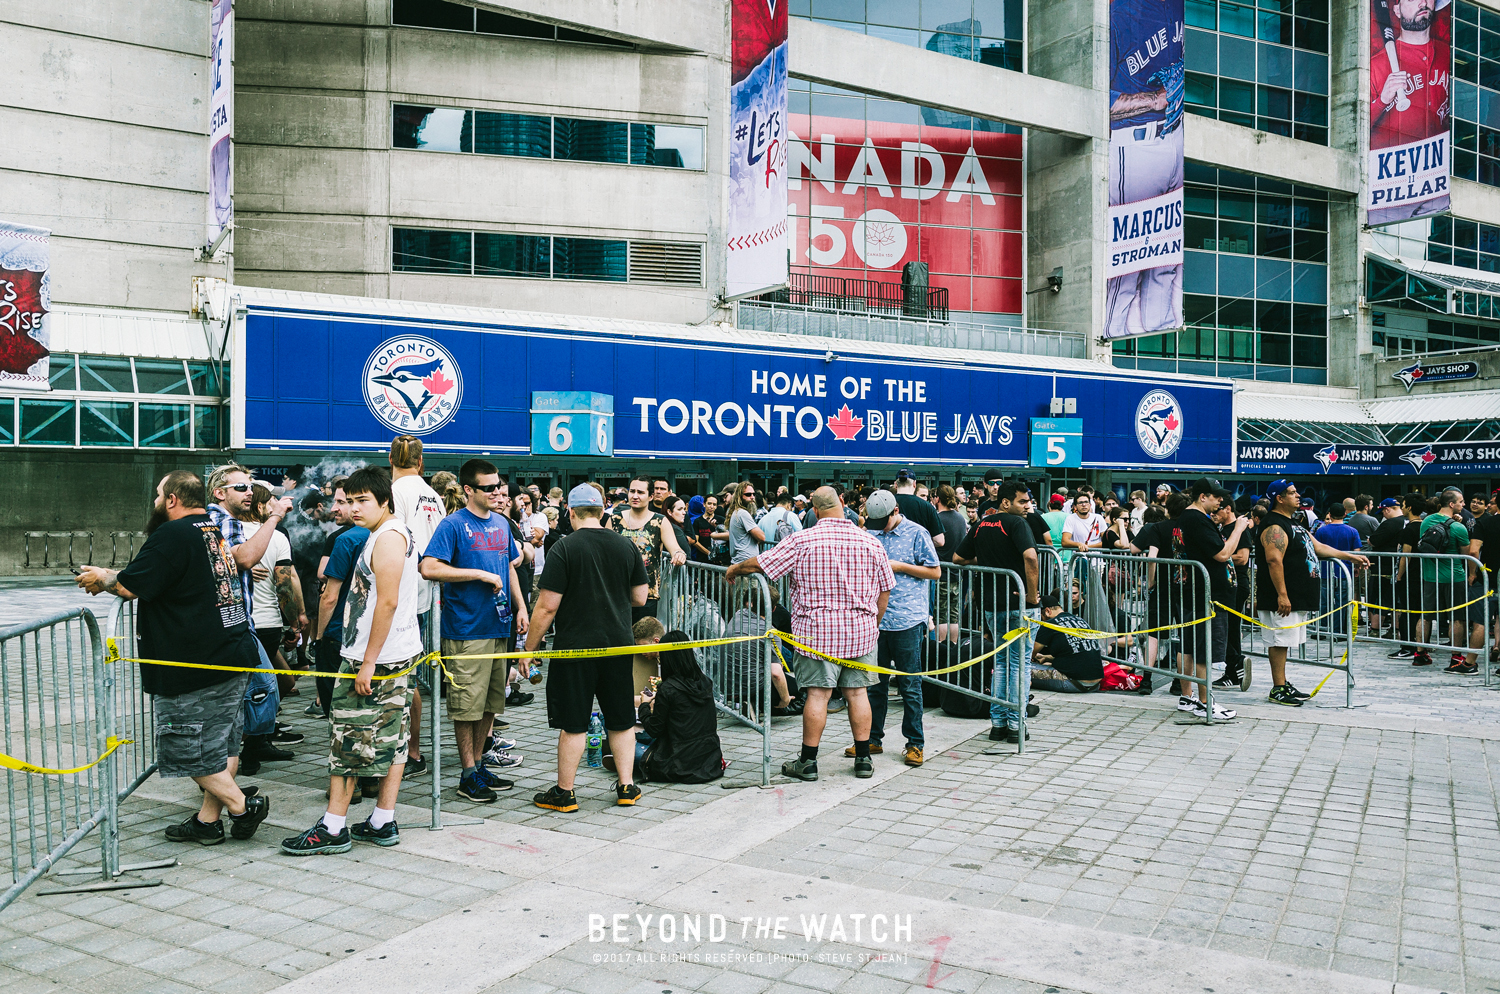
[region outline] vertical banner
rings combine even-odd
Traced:
[[[233,83],[232,77],[233,23],[232,0],[213,0],[211,8],[211,36],[210,41],[211,79],[209,160],[208,245],[216,245],[225,228],[233,222],[232,171]]]
[[[730,103],[730,154],[727,244],[728,249],[726,299],[731,300],[788,284],[786,155],[787,103],[787,0],[732,0],[732,69]]]
[[[1448,0],[1371,0],[1370,129],[1366,210],[1369,225],[1381,225],[1443,212],[1450,209],[1449,178],[1451,35],[1451,6]]]
[[[1184,157],[1183,128],[1184,94],[1184,0],[1110,0],[1111,81],[1110,85],[1109,220],[1105,324],[1103,337],[1112,339],[1170,330],[1182,327],[1184,215],[1183,206]]]
[[[49,377],[50,334],[49,230],[0,221],[0,388],[50,390]]]

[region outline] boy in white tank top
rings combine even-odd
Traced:
[[[281,851],[294,856],[347,852],[356,840],[388,847],[400,843],[394,808],[408,753],[409,725],[408,676],[390,677],[405,670],[422,651],[417,619],[418,599],[417,548],[408,528],[392,514],[391,481],[382,469],[367,467],[351,474],[343,488],[351,507],[351,520],[371,533],[351,574],[342,639],[340,677],[336,679],[331,704],[330,785],[328,810],[310,830],[282,841]],[[360,778],[382,778],[379,796],[370,818],[356,826],[346,826],[348,808]]]

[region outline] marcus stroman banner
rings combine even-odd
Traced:
[[[730,104],[730,153],[726,299],[732,300],[788,284],[786,147],[787,143],[787,0],[732,0],[732,70]]]
[[[1183,200],[1184,0],[1110,0],[1111,81],[1107,290],[1104,337],[1114,339],[1175,329],[1182,326]]]
[[[1368,224],[1380,225],[1449,211],[1449,144],[1451,121],[1450,75],[1451,67],[1451,7],[1448,0],[1371,0],[1370,129],[1367,194]]]
[[[209,167],[208,244],[215,245],[226,227],[231,225],[233,217],[232,186],[233,80],[232,75],[233,27],[232,0],[213,0],[210,15],[210,41],[211,85],[209,147]]]

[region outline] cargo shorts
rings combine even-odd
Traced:
[[[393,766],[407,761],[410,724],[408,689],[409,674],[395,679],[371,681],[371,696],[363,697],[355,694],[355,680],[346,676],[336,679],[331,701],[330,774],[336,776],[376,778],[386,775]],[[398,672],[411,664],[409,660],[400,663],[376,666],[376,676]],[[340,674],[356,674],[359,668],[353,661],[346,658],[341,661]]]
[[[202,777],[213,775],[226,770],[229,758],[240,755],[244,724],[244,699],[249,673],[235,673],[227,680],[197,690],[174,696],[157,696],[154,700],[154,712],[158,774],[163,778]]]

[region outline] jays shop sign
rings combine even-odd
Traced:
[[[1500,472],[1500,442],[1424,443],[1392,446],[1301,443],[1241,442],[1238,451],[1238,468],[1240,473],[1263,474],[1412,476]]]
[[[243,324],[234,426],[236,447],[383,450],[396,433],[416,433],[433,451],[793,460],[1023,466],[1029,463],[1029,419],[1047,415],[1053,396],[1077,397],[1083,467],[1230,471],[1233,453],[1232,389],[1227,381],[1155,378],[1132,371],[1077,372],[995,364],[826,351],[731,338],[687,339],[262,308],[251,303]]]

